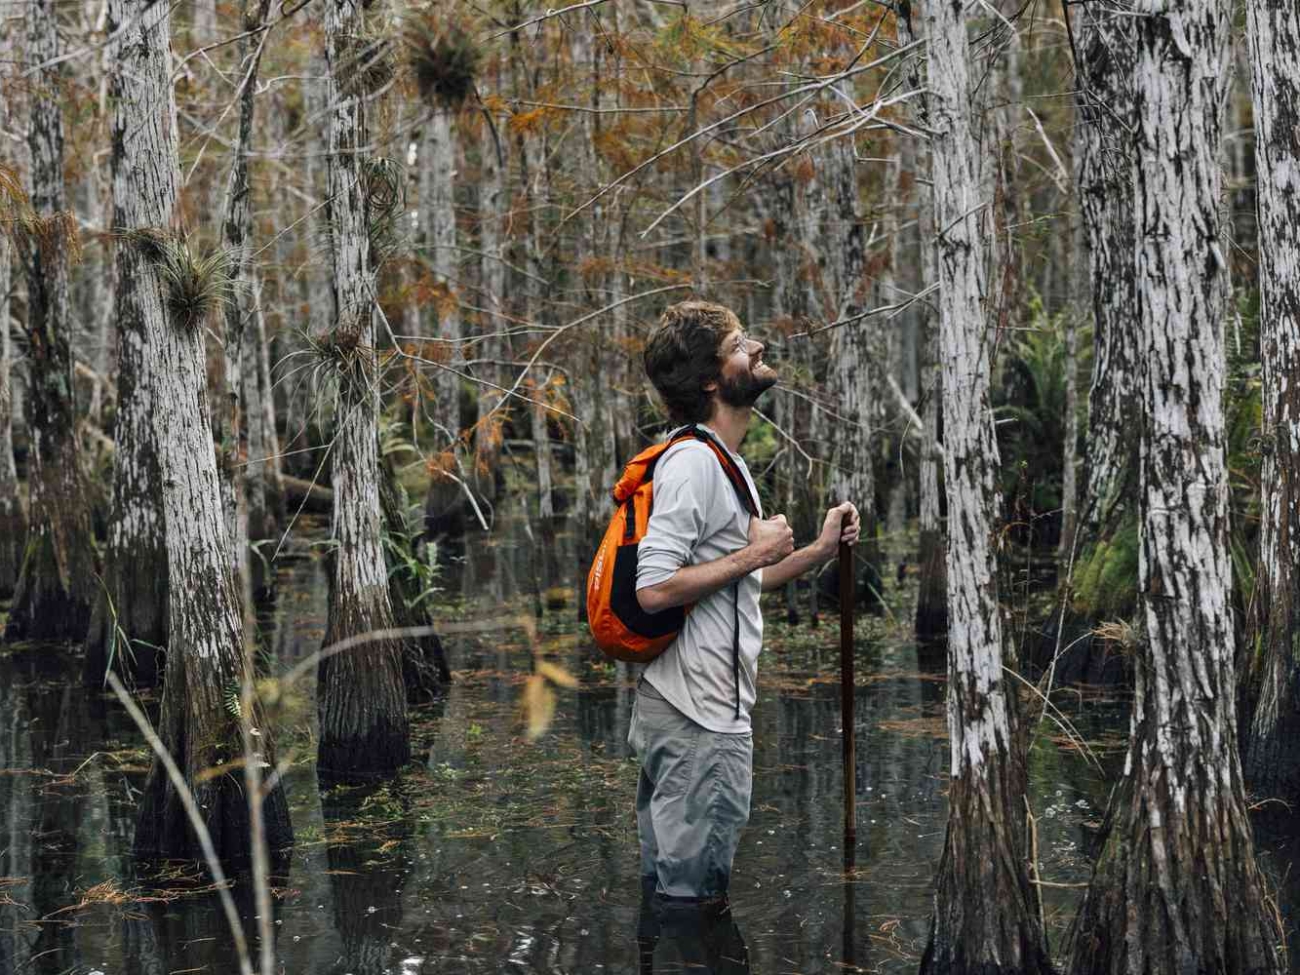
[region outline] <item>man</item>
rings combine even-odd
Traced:
[[[847,500],[828,511],[818,540],[796,552],[785,516],[751,517],[712,450],[704,443],[688,439],[662,453],[655,470],[653,510],[638,552],[637,598],[647,613],[693,603],[678,638],[647,667],[638,686],[629,739],[642,766],[636,802],[643,886],[653,885],[661,898],[724,904],[735,850],[749,813],[752,781],[752,737],[749,714],[756,698],[756,666],[762,640],[759,591],[774,589],[833,558],[840,542],[856,543],[859,530],[858,512]],[[668,307],[644,350],[646,372],[676,424],[698,424],[731,454],[757,506],[758,492],[738,450],[758,397],[777,382],[777,374],[763,359],[764,345],[746,336],[734,312],[715,304],[691,300]],[[739,673],[733,663],[736,625],[739,629]]]

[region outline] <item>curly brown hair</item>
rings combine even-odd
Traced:
[[[711,412],[710,393],[703,388],[707,383],[720,381],[722,363],[720,352],[722,341],[731,332],[741,329],[741,324],[734,312],[724,306],[697,300],[689,300],[669,306],[650,336],[644,351],[644,364],[647,375],[662,399],[672,419],[679,424],[707,422]]]

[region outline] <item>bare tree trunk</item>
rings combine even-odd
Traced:
[[[32,226],[19,243],[27,280],[28,412],[32,443],[28,468],[30,519],[27,544],[4,637],[7,642],[22,639],[82,640],[86,634],[95,588],[92,539],[78,450],[73,384],[68,273],[77,248],[77,227],[65,204],[62,104],[60,50],[54,0],[34,0],[28,5],[26,59],[43,67],[30,78],[28,147],[30,152]]]
[[[506,300],[507,245],[503,238],[503,228],[509,207],[510,197],[505,185],[508,168],[508,141],[496,127],[494,119],[485,116],[480,147],[482,177],[479,190],[479,248],[481,255],[482,304],[486,309],[484,316],[485,329],[491,337],[481,345],[486,358],[497,360],[509,359],[510,341],[502,333],[507,329],[503,305]],[[475,471],[480,493],[496,501],[504,414],[501,392],[484,386],[478,391],[475,436]],[[500,366],[486,366],[475,370],[500,386],[506,373]]]
[[[1023,88],[1020,69],[1022,44],[1015,22],[1022,5],[1015,0],[999,0],[992,5],[1002,16],[991,16],[989,22],[987,77],[979,88],[989,102],[985,114],[994,151],[984,154],[981,163],[985,178],[985,197],[991,205],[986,224],[991,234],[989,287],[994,320],[999,329],[1020,324],[1023,271],[1017,228],[1021,221],[1020,155],[1018,133]]]
[[[0,232],[0,596],[10,596],[14,591],[21,567],[27,532],[27,518],[19,491],[19,483],[13,448],[13,425],[15,406],[13,382],[13,349],[11,337],[11,293],[14,283],[10,235]],[[15,36],[23,26],[13,22],[0,26],[0,79],[7,87],[14,71],[12,61],[15,48]],[[19,110],[11,99],[0,100],[0,123],[7,128],[14,123]]]
[[[245,344],[243,363],[243,382],[246,398],[245,414],[248,430],[246,489],[248,501],[248,538],[253,543],[275,538],[286,519],[284,491],[279,459],[280,448],[276,424],[268,339],[263,304],[261,275],[253,271],[251,277],[252,341]],[[270,585],[269,567],[265,567],[268,576],[255,586],[255,590]],[[264,569],[255,569],[253,574],[256,579]]]
[[[1300,196],[1300,149],[1294,137],[1300,126],[1300,20],[1293,5],[1276,0],[1250,0],[1247,9],[1254,116],[1260,273],[1264,449],[1261,476],[1261,549],[1248,647],[1259,647],[1247,664],[1251,680],[1245,759],[1246,774],[1254,790],[1270,795],[1300,796],[1300,765],[1289,746],[1297,729],[1295,689],[1300,676],[1300,230],[1295,221],[1295,202]]]
[[[232,293],[224,308],[224,330],[222,387],[225,400],[218,413],[219,468],[222,476],[223,505],[226,513],[231,571],[247,585],[251,584],[248,561],[249,514],[247,490],[248,432],[248,393],[245,383],[248,331],[258,313],[250,263],[251,206],[248,166],[255,116],[257,83],[262,51],[262,36],[244,37],[238,43],[238,68],[234,75],[240,82],[238,132],[227,184],[223,228],[223,246],[234,261]],[[271,0],[244,0],[241,21],[246,32],[264,25]]]
[[[520,177],[523,184],[526,213],[524,246],[528,276],[524,286],[523,320],[531,323],[540,322],[545,315],[543,304],[546,264],[543,258],[539,209],[542,205],[540,190],[546,164],[544,148],[538,144],[537,136],[521,132],[517,143],[520,161]],[[533,439],[539,515],[544,521],[554,517],[552,454],[546,411],[534,405],[531,409],[531,434]],[[539,381],[531,387],[531,397],[544,400],[546,393],[544,383]],[[522,66],[517,64],[515,82],[521,84]]]
[[[166,316],[166,296],[161,278],[152,268],[147,247],[133,241],[136,236],[163,234],[171,225],[179,187],[174,134],[171,130],[171,92],[168,24],[160,11],[150,11],[140,22],[131,21],[133,5],[110,6],[109,33],[121,31],[110,86],[112,102],[114,231],[121,239],[116,251],[118,285],[114,303],[119,339],[112,503],[103,591],[88,639],[84,673],[87,684],[101,683],[108,665],[140,686],[154,685],[164,676],[160,649],[167,645],[169,612],[167,554],[162,505],[162,461],[154,427],[155,416],[163,409],[161,372],[166,368],[149,345],[148,319]]]
[[[544,381],[527,388],[530,395],[536,402],[530,405],[531,433],[535,454],[535,470],[538,505],[538,515],[545,521],[555,517],[553,490],[552,455],[548,425],[548,410],[540,404],[546,396]]]
[[[947,713],[951,752],[948,832],[936,882],[935,911],[921,973],[1035,973],[1052,971],[1042,926],[1027,874],[1023,801],[1026,787],[1023,747],[1016,733],[1016,698],[1003,672],[1003,636],[998,594],[994,523],[999,506],[997,485],[998,451],[990,410],[991,337],[981,302],[983,253],[976,203],[980,199],[979,156],[971,128],[967,23],[964,5],[928,0],[923,5],[930,48],[929,75],[935,207],[939,236],[940,328],[946,363],[944,379],[944,458],[950,534],[948,558],[949,648]]]
[[[6,596],[13,592],[21,566],[26,533],[26,515],[19,492],[19,485],[13,450],[12,396],[11,377],[13,359],[10,332],[10,296],[12,277],[12,263],[8,236],[0,233],[0,596]]]
[[[1183,0],[1171,6],[1151,0],[1136,3],[1134,94],[1138,127],[1133,171],[1135,216],[1142,228],[1136,255],[1143,377],[1140,582],[1144,634],[1136,658],[1136,682],[1128,757],[1108,815],[1109,828],[1075,930],[1071,970],[1076,973],[1268,973],[1281,971],[1276,947],[1280,941],[1257,869],[1237,747],[1236,698],[1227,537],[1228,495],[1222,398],[1225,358],[1222,329],[1229,270],[1219,240],[1222,175],[1218,162],[1229,15],[1227,0]]]
[[[434,108],[423,129],[420,151],[420,209],[430,267],[438,290],[432,309],[437,360],[459,369],[462,358],[460,347],[459,283],[456,279],[457,255],[457,234],[454,193],[455,144],[453,140],[452,109],[440,106]],[[436,407],[435,420],[440,428],[435,442],[454,450],[461,428],[459,403],[460,379],[453,373],[438,368],[433,377]]]
[[[832,330],[828,371],[829,395],[844,421],[834,446],[829,500],[836,504],[848,499],[856,504],[861,518],[861,542],[854,561],[866,562],[872,605],[878,605],[880,555],[874,469],[875,429],[879,410],[879,363],[885,360],[880,323],[864,320]],[[828,153],[830,193],[833,207],[826,237],[829,245],[839,251],[839,273],[831,276],[835,284],[833,312],[837,320],[851,318],[868,310],[869,285],[866,276],[866,242],[860,208],[852,140],[833,142]]]
[[[332,463],[334,549],[326,646],[395,625],[381,540],[380,462],[378,452],[379,374],[374,344],[374,268],[370,251],[365,166],[359,151],[367,144],[365,93],[346,75],[350,39],[364,30],[359,0],[331,0],[325,12],[329,71],[328,215],[333,249],[337,319],[332,339],[334,356],[339,360],[339,386]],[[390,638],[374,638],[321,661],[318,672],[319,749],[318,774],[327,779],[354,781],[390,776],[409,760],[409,736],[400,644]]]
[[[1140,331],[1134,262],[1135,214],[1131,175],[1133,141],[1127,129],[1131,123],[1134,31],[1136,22],[1124,2],[1107,0],[1104,4],[1079,5],[1080,86],[1079,123],[1082,127],[1078,197],[1090,258],[1092,297],[1095,320],[1093,369],[1089,399],[1086,469],[1080,528],[1090,535],[1110,523],[1113,510],[1126,497],[1136,497],[1138,431],[1132,420],[1140,407],[1138,346]]]
[[[573,423],[570,434],[574,457],[574,495],[569,517],[579,543],[576,547],[580,575],[590,562],[600,532],[591,520],[594,499],[601,486],[592,484],[592,446],[598,447],[599,431],[603,425],[598,415],[602,399],[599,346],[593,337],[580,335],[571,344],[570,361],[574,363],[575,371],[567,385],[573,413],[580,419]],[[583,306],[590,307],[597,301],[603,276],[594,264],[597,252],[598,212],[588,211],[576,228],[574,258]],[[595,114],[582,112],[575,172],[578,194],[586,195],[590,181],[596,180],[597,162],[593,142]],[[583,31],[576,31],[571,42],[572,69],[587,75],[594,94],[594,64],[592,38]],[[579,586],[579,619],[585,619],[585,591]]]
[[[153,227],[149,233],[131,235],[120,247],[139,256],[121,282],[132,285],[135,302],[131,338],[140,350],[139,384],[150,387],[150,402],[167,405],[153,412],[146,444],[153,448],[158,477],[156,487],[164,532],[167,591],[185,595],[168,601],[165,691],[158,726],[159,736],[185,776],[222,860],[245,861],[250,847],[250,809],[240,771],[214,771],[242,754],[243,720],[257,729],[261,752],[249,759],[275,764],[272,736],[256,705],[251,714],[236,714],[230,703],[251,676],[244,648],[238,601],[227,558],[228,549],[208,402],[202,320],[190,320],[171,309],[157,266],[167,247],[181,246]],[[169,216],[174,207],[179,183],[176,135],[172,125],[168,11],[145,0],[113,0],[109,15],[113,33],[121,39],[121,93],[116,102],[115,131],[130,134],[131,166],[116,176],[120,215],[146,219]],[[197,858],[200,851],[179,796],[160,762],[154,760],[144,789],[135,841],[136,853],[145,856]],[[269,844],[276,849],[293,840],[283,788],[277,785],[267,791],[262,815]],[[132,212],[124,207],[127,200],[140,208]]]
[[[1065,318],[1066,417],[1063,452],[1062,509],[1062,528],[1058,548],[1058,559],[1061,564],[1062,578],[1075,554],[1075,542],[1078,520],[1078,341],[1080,329],[1088,320],[1088,266],[1086,258],[1086,239],[1082,214],[1076,210],[1072,221],[1067,273],[1068,289]],[[1080,182],[1079,176],[1084,153],[1082,127],[1084,121],[1076,114],[1074,163],[1076,185]]]
[[[774,185],[771,192],[759,205],[766,211],[766,224],[770,231],[768,237],[771,252],[773,284],[771,307],[773,317],[790,333],[805,299],[797,282],[799,265],[793,177],[778,171],[773,176]],[[783,437],[784,459],[778,468],[779,512],[794,524],[796,485],[800,479],[801,456]],[[774,406],[774,423],[792,437],[796,436],[796,397],[778,389],[779,395]],[[792,579],[783,587],[787,622],[794,625],[799,619],[796,582]],[[786,362],[786,382],[792,384],[798,381],[792,374],[794,363],[790,339],[783,342]]]
[[[918,557],[919,581],[915,623],[917,639],[926,642],[942,638],[947,631],[948,619],[946,555],[942,525],[940,471],[943,459],[938,448],[943,397],[943,371],[939,359],[938,324],[932,312],[935,302],[924,298],[914,305],[915,330],[921,347],[920,381],[923,445],[918,465]],[[935,198],[931,189],[932,161],[928,146],[917,149],[914,185],[918,185],[915,208],[919,251],[909,283],[912,294],[919,294],[936,281]],[[916,13],[910,5],[904,7],[897,20],[900,46],[914,43],[918,37]],[[909,88],[920,91],[923,84],[921,56],[915,55],[907,61],[906,75]],[[915,106],[917,121],[929,126],[928,99],[922,96]]]

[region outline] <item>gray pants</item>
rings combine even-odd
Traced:
[[[711,732],[683,715],[643,680],[639,685],[628,739],[641,764],[636,804],[642,876],[657,876],[657,892],[670,896],[708,898],[727,893],[733,860],[742,828],[748,822],[752,788],[752,736]]]

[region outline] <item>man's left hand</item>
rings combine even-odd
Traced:
[[[816,544],[820,547],[825,557],[830,557],[835,554],[841,541],[853,546],[858,541],[860,529],[860,519],[857,509],[852,503],[846,501],[832,508],[827,512],[821,532]]]

